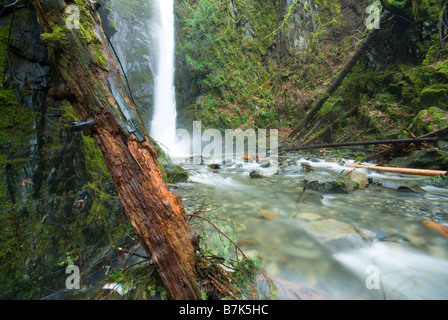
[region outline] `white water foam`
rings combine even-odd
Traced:
[[[381,289],[384,293],[384,299],[448,299],[448,288],[445,283],[448,283],[448,261],[431,256],[415,250],[397,245],[382,243],[378,242],[364,248],[345,252],[335,253],[334,257],[345,266],[360,276],[361,280],[367,278],[369,274],[365,270],[370,266],[376,266],[380,272],[380,277]]]

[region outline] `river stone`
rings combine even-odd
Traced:
[[[357,189],[359,184],[349,179],[345,174],[336,175],[338,174],[331,174],[324,172],[314,172],[312,173],[306,174],[304,181],[307,189],[309,189],[320,192],[331,193],[348,193]]]
[[[403,182],[387,181],[383,181],[382,184],[383,187],[391,189],[394,189],[398,191],[407,192],[413,192],[422,193],[426,192],[425,190],[421,188],[418,184],[410,182]]]
[[[365,187],[369,184],[367,176],[367,174],[363,172],[357,171],[352,171],[346,175],[350,178],[349,179],[356,183],[361,187]]]
[[[281,250],[282,252],[291,256],[297,257],[305,259],[317,259],[321,256],[320,251],[313,248],[304,248],[299,246],[295,246],[287,245],[288,246],[284,246]]]
[[[253,170],[255,171],[250,172],[250,178],[254,179],[258,178],[262,178],[263,176],[261,172],[257,170]]]
[[[362,238],[357,232],[352,225],[333,219],[325,219],[323,220],[318,220],[310,222],[304,225],[304,229],[316,239],[320,243],[331,250],[335,251],[349,249],[358,248],[364,245],[364,242]]]

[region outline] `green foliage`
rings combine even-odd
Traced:
[[[441,129],[448,126],[448,111],[443,110],[435,107],[432,107],[427,110],[423,110],[418,113],[418,115],[412,120],[410,128],[414,134],[421,135]]]
[[[141,259],[129,267],[123,268],[121,269],[108,267],[107,272],[107,278],[104,282],[105,284],[110,283],[120,286],[123,291],[124,296],[123,299],[128,300],[150,300],[157,299],[166,300],[169,298],[166,289],[156,271],[154,266],[150,264],[145,259]],[[112,291],[108,292],[103,292],[95,299],[101,299],[106,298],[114,292]]]
[[[199,276],[204,280],[203,283],[209,283],[208,278],[210,275],[225,283],[227,294],[220,295],[220,299],[258,299],[266,294],[272,299],[276,299],[276,289],[272,282],[267,278],[263,281],[259,282],[259,275],[262,279],[264,274],[261,268],[260,260],[256,257],[247,256],[235,245],[238,241],[238,233],[246,229],[246,226],[231,219],[223,208],[208,205],[196,211],[195,214],[204,218],[200,219],[193,217],[192,224],[193,229],[200,234],[200,248],[198,254],[198,264]],[[212,288],[208,285],[204,285],[202,289],[204,296],[209,296],[217,287]],[[220,284],[214,283],[215,286]]]
[[[196,3],[184,2],[178,5],[179,14],[183,37],[179,39],[179,52],[184,56],[190,69],[197,81],[197,86],[202,94],[197,97],[194,107],[195,117],[203,121],[204,126],[213,126],[220,125],[222,129],[230,127],[236,128],[243,125],[252,126],[267,126],[273,122],[276,109],[267,79],[268,75],[260,61],[274,41],[272,37],[266,37],[274,28],[278,19],[274,1],[267,1],[263,3],[242,1],[234,1],[232,5],[225,1],[200,0]],[[236,27],[237,24],[247,25],[246,30]],[[224,110],[226,117],[220,115]],[[248,117],[246,111],[253,115]]]

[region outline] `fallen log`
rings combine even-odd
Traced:
[[[393,139],[377,140],[369,141],[349,142],[331,143],[314,145],[310,146],[306,146],[287,148],[280,148],[279,151],[292,151],[323,148],[332,148],[348,146],[370,145],[393,144],[404,144],[415,143],[432,142],[436,141],[439,137],[428,137],[424,138],[404,139]]]
[[[403,168],[389,167],[371,166],[355,164],[345,164],[345,166],[350,167],[361,168],[372,169],[372,170],[388,172],[394,173],[398,173],[414,175],[433,176],[447,175],[447,171],[431,170],[423,169]]]

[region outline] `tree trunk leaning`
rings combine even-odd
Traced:
[[[179,197],[169,191],[164,184],[158,165],[157,153],[144,129],[131,130],[136,127],[145,128],[141,120],[135,111],[135,107],[119,85],[122,81],[119,70],[105,38],[98,15],[91,1],[76,1],[81,13],[81,29],[68,30],[65,26],[64,3],[57,0],[30,0],[43,32],[52,34],[56,29],[64,31],[66,38],[60,46],[49,47],[53,62],[63,79],[67,94],[67,99],[73,106],[80,119],[84,121],[90,119],[94,120],[91,132],[102,151],[107,167],[114,182],[122,204],[128,218],[143,247],[152,259],[171,299],[180,300],[201,299],[198,281],[195,273],[196,259],[196,236],[191,229]],[[94,36],[87,40],[86,33]],[[122,96],[119,100],[117,94]]]

